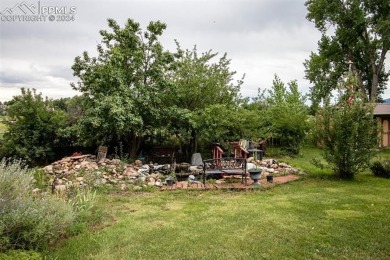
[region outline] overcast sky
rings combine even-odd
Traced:
[[[16,1],[0,0],[0,11],[4,14],[0,23],[0,101],[6,101],[19,94],[21,87],[35,88],[44,95],[53,98],[73,96],[78,93],[71,89],[70,83],[77,81],[71,69],[75,57],[81,55],[84,50],[92,54],[96,54],[96,46],[101,40],[99,30],[108,28],[107,18],[114,18],[120,25],[124,25],[127,18],[131,18],[140,23],[144,29],[149,21],[159,20],[168,24],[161,40],[164,47],[171,50],[175,49],[174,39],[178,40],[183,48],[190,49],[196,44],[199,51],[212,50],[221,54],[226,52],[231,60],[231,69],[237,72],[237,80],[245,73],[246,77],[241,90],[243,96],[256,96],[258,88],[270,88],[275,73],[285,82],[297,80],[301,92],[308,92],[309,82],[305,80],[303,62],[308,58],[311,51],[316,51],[320,33],[305,18],[307,12],[304,4],[305,0],[268,0],[222,1],[214,0],[200,1],[158,0],[98,1],[93,0],[73,1],[55,1],[51,0],[31,1]],[[45,21],[5,21],[5,11],[12,15],[37,15],[37,8],[50,7],[66,7],[68,12],[73,8],[76,13],[72,22],[49,21],[48,16]],[[26,6],[33,10],[28,12]]]

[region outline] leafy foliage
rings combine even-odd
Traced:
[[[372,102],[376,102],[384,91],[389,74],[385,69],[384,62],[388,51],[390,47],[390,0],[379,1],[375,0],[348,0],[344,1],[334,0],[308,0],[305,4],[308,10],[307,19],[315,23],[315,25],[321,32],[322,36],[318,44],[318,53],[312,53],[309,59],[305,61],[306,77],[315,85],[311,90],[311,97],[314,106],[317,106],[321,100],[328,96],[337,85],[338,79],[349,69],[346,63],[350,63],[350,69],[357,75],[357,85],[362,97],[363,98]]]
[[[45,100],[33,90],[22,90],[22,96],[9,103],[11,118],[16,117],[16,123],[12,124],[3,144],[3,155],[21,157],[33,165],[51,160],[55,157],[57,151],[63,148],[109,146],[111,151],[120,146],[120,154],[135,158],[138,154],[141,144],[153,144],[165,142],[180,144],[187,158],[194,152],[200,149],[198,145],[235,140],[245,138],[254,140],[270,138],[277,139],[289,153],[298,153],[306,128],[306,112],[304,97],[299,94],[296,82],[290,82],[287,89],[279,79],[275,78],[273,89],[270,93],[271,97],[258,99],[251,103],[240,96],[240,88],[244,78],[234,81],[235,72],[230,69],[230,60],[226,54],[220,56],[210,51],[199,54],[197,48],[183,50],[178,43],[176,52],[165,51],[159,40],[166,28],[165,24],[159,21],[149,23],[146,30],[142,30],[139,24],[129,18],[122,28],[112,19],[108,19],[109,30],[101,30],[102,41],[97,47],[98,54],[93,58],[86,52],[75,58],[72,68],[79,81],[71,86],[81,92],[81,96],[56,100]]]
[[[8,108],[9,118],[13,120],[7,120],[7,130],[4,134],[3,139],[3,146],[1,152],[3,156],[18,158],[22,158],[29,164],[34,165],[49,161],[53,159],[55,155],[55,150],[60,144],[60,129],[64,128],[66,124],[66,116],[63,111],[54,109],[51,101],[43,98],[41,94],[37,94],[35,89],[25,89],[21,88],[21,95],[15,97],[12,103]]]
[[[172,55],[164,50],[158,39],[166,28],[165,24],[158,21],[149,23],[146,31],[142,32],[139,24],[129,18],[123,29],[112,19],[108,19],[108,25],[112,32],[101,30],[102,43],[97,46],[98,57],[90,57],[86,51],[82,56],[76,57],[73,67],[74,73],[80,80],[77,85],[73,83],[73,88],[82,92],[84,96],[84,113],[80,121],[80,126],[83,138],[87,143],[95,145],[103,143],[107,144],[123,140],[131,149],[130,156],[134,156],[140,144],[140,140],[146,135],[151,133],[162,124],[162,116],[165,112],[165,108],[162,104],[163,97],[170,93],[171,85],[166,77],[173,59]]]
[[[305,97],[299,93],[296,81],[292,81],[287,84],[288,89],[276,74],[272,88],[269,92],[269,96],[267,99],[268,107],[266,111],[269,128],[269,137],[278,139],[283,150],[290,154],[298,154],[301,145],[304,140],[306,132],[308,128],[307,120],[308,116],[308,112],[305,103]]]
[[[0,251],[4,251],[11,248],[33,249],[46,247],[49,243],[60,237],[73,222],[75,218],[71,205],[50,195],[39,197],[32,196],[33,182],[33,173],[29,170],[22,168],[20,162],[16,162],[8,163],[3,159],[0,163]]]
[[[378,128],[376,122],[373,117],[373,105],[365,103],[359,92],[354,89],[356,82],[351,74],[347,82],[343,82],[339,90],[340,94],[338,101],[336,105],[331,105],[329,99],[321,111],[317,114],[318,126],[318,134],[320,139],[323,143],[324,153],[324,159],[332,166],[335,173],[341,178],[353,178],[355,174],[368,166],[369,161],[374,153],[375,149],[378,144]]]
[[[386,178],[390,178],[390,161],[381,159],[382,160],[377,160],[371,163],[370,165],[370,169],[375,176]]]
[[[181,142],[188,145],[190,154],[197,150],[197,144],[200,140],[209,142],[222,140],[234,136],[237,124],[237,106],[240,99],[239,92],[242,81],[238,81],[235,85],[233,81],[234,72],[229,69],[230,61],[225,54],[216,60],[218,54],[210,51],[199,55],[195,46],[192,50],[182,50],[177,42],[177,48],[175,68],[171,76],[172,82],[175,87],[173,92],[168,98],[168,103],[171,104],[170,117],[170,132],[174,134],[179,138]]]

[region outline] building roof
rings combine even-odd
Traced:
[[[390,115],[390,103],[379,103],[378,105],[377,103],[374,109],[374,115]]]

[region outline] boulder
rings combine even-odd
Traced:
[[[135,176],[136,178],[139,174],[134,168],[130,166],[131,167],[127,167],[124,172],[124,175],[131,176]]]
[[[137,171],[139,174],[149,174],[149,169],[141,168]]]
[[[279,163],[279,167],[288,168],[292,167],[288,165],[289,164],[283,163]]]
[[[201,171],[202,173],[203,168],[199,168],[199,166],[190,166],[189,169],[190,172],[195,174],[198,175]]]
[[[150,177],[148,177],[145,179],[149,182],[154,182],[157,180],[154,178],[149,176]]]
[[[112,164],[116,164],[115,165],[121,164],[121,160],[117,159],[114,159],[110,160],[111,165]]]
[[[157,179],[161,177],[161,174],[159,173],[154,173],[149,176],[152,178]]]
[[[266,161],[261,161],[260,164],[261,166],[265,166],[265,168],[268,164],[268,162]]]
[[[137,167],[141,167],[143,165],[141,160],[136,160],[134,163],[135,166]]]
[[[52,174],[53,172],[53,165],[48,165],[44,167],[43,170],[45,173],[48,173]]]
[[[200,153],[194,153],[193,155],[192,153],[191,160],[191,165],[194,166],[199,166],[203,165],[203,163],[202,158]]]

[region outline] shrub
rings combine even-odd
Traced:
[[[317,115],[317,132],[323,147],[324,154],[324,158],[332,167],[336,175],[343,179],[352,179],[354,175],[368,166],[369,162],[376,150],[378,143],[378,132],[377,123],[374,119],[373,114],[373,106],[365,101],[355,89],[356,84],[354,79],[351,74],[349,78],[341,87],[338,99],[336,105],[331,105],[329,97],[326,101],[324,107]]]
[[[390,161],[388,160],[377,160],[379,161],[375,161],[370,165],[370,169],[375,176],[380,177],[386,178],[390,178]]]
[[[66,229],[73,221],[75,216],[70,205],[63,201],[50,196],[37,200],[30,198],[25,198],[17,201],[13,209],[3,213],[0,221],[4,224],[2,230],[8,244],[3,245],[3,247],[20,248],[42,248],[52,241],[56,240],[60,235],[64,234]]]
[[[30,188],[33,180],[32,174],[21,166],[23,162],[17,161],[7,162],[4,158],[0,162],[0,198],[3,202],[12,201],[16,200],[24,196],[26,191]],[[4,207],[6,205],[1,202],[0,207]]]
[[[18,158],[23,158],[30,165],[37,165],[45,163],[48,160],[52,161],[55,157],[55,148],[59,148],[61,138],[60,131],[66,127],[66,113],[57,109],[53,109],[53,101],[43,98],[41,94],[36,93],[36,89],[26,89],[22,88],[20,96],[15,96],[7,110],[10,118],[16,119],[12,122],[7,122],[7,130],[3,136],[3,143],[1,151],[3,156]]]
[[[0,164],[0,251],[11,249],[36,249],[46,247],[50,242],[59,238],[72,223],[76,217],[71,205],[65,201],[44,193],[39,197],[34,197],[31,192],[33,188],[33,173],[32,171],[22,167],[20,162],[16,161],[8,163],[3,159]]]

